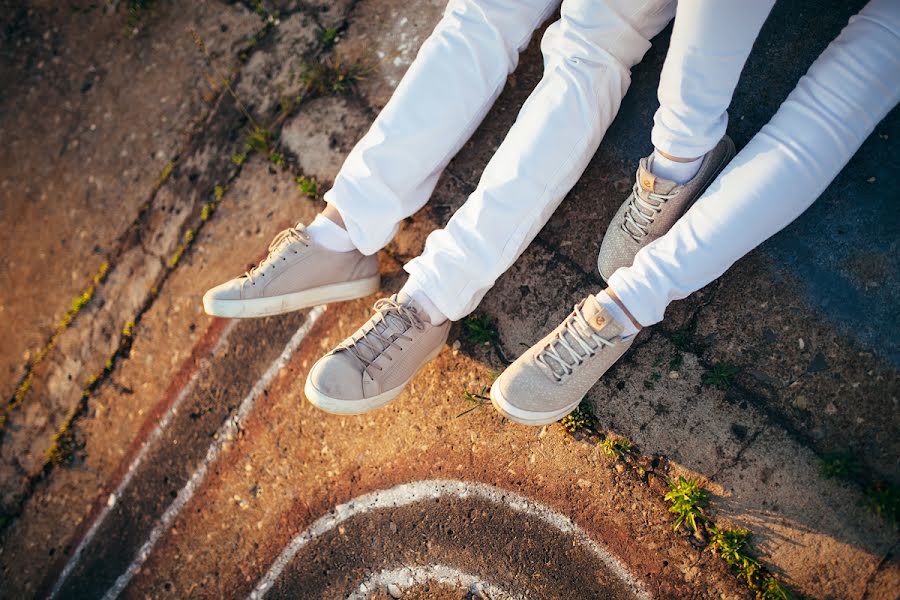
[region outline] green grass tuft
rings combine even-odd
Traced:
[[[823,476],[830,479],[838,479],[847,480],[852,479],[860,474],[861,470],[860,464],[857,460],[851,453],[844,451],[837,451],[826,455],[820,461],[820,471]]]
[[[702,508],[708,505],[709,493],[696,479],[688,479],[680,475],[677,480],[668,482],[670,489],[663,498],[671,504],[669,511],[677,516],[674,528],[677,531],[683,523],[694,532],[698,531],[699,524],[707,520]]]
[[[896,527],[900,522],[900,488],[892,484],[880,482],[876,482],[868,487],[865,492],[867,505],[877,514]]]
[[[750,553],[752,548],[750,540],[751,534],[748,530],[737,528],[724,528],[710,527],[709,531],[711,540],[710,545],[713,550],[717,552],[736,574],[738,578],[742,580],[752,589],[758,584],[760,565],[759,561],[752,557]]]
[[[275,166],[281,168],[285,167],[285,158],[283,153],[279,152],[271,152],[268,157],[269,162]]]
[[[463,416],[489,403],[490,403],[489,390],[489,386],[484,385],[479,392],[474,392],[465,387],[463,393],[463,399],[474,405],[456,416],[458,418]]]
[[[702,375],[702,385],[709,387],[713,387],[724,390],[731,386],[735,377],[739,372],[738,368],[727,363],[716,363]]]
[[[336,41],[339,31],[339,27],[332,27],[324,30],[322,37],[322,41],[323,45],[326,49],[332,47]]]
[[[490,317],[483,314],[472,314],[464,319],[463,324],[463,329],[467,338],[471,343],[482,345],[497,341],[499,339],[499,335]]]
[[[604,454],[618,458],[632,453],[634,450],[633,444],[626,438],[615,439],[608,436],[599,444]]]
[[[319,186],[317,180],[313,177],[307,177],[303,175],[295,176],[295,181],[298,191],[304,195],[312,199],[317,199],[319,194]]]

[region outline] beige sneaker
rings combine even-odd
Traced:
[[[375,314],[360,329],[315,363],[309,373],[304,389],[307,399],[314,405],[327,412],[338,414],[360,414],[385,405],[401,393],[407,384],[420,368],[439,354],[447,338],[450,322],[435,326],[430,323],[422,310],[413,302],[399,303],[396,296],[380,299],[374,305]]]
[[[502,415],[521,424],[539,426],[555,422],[575,409],[590,389],[612,364],[616,362],[632,344],[634,336],[624,340],[620,339],[622,327],[591,295],[574,307],[573,312],[552,332],[524,353],[495,380],[490,391],[491,402]]]
[[[316,305],[365,297],[378,291],[380,283],[379,267],[377,257],[364,255],[358,251],[336,252],[319,245],[311,240],[303,226],[284,230],[275,237],[268,248],[269,254],[262,262],[243,275],[210,289],[203,297],[204,310],[210,315],[222,317],[261,317],[289,312]]]
[[[716,146],[704,157],[698,172],[690,181],[680,184],[657,177],[651,171],[652,155],[640,160],[635,183],[631,193],[614,216],[602,241],[597,264],[601,276],[606,282],[618,268],[631,266],[638,251],[665,234],[705,191],[735,155],[735,147],[729,136],[724,136]]]

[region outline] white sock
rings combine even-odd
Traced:
[[[320,213],[315,218],[306,228],[307,233],[309,234],[312,240],[330,250],[337,252],[346,252],[356,249],[347,231],[335,222]]]
[[[432,325],[436,326],[441,324],[448,319],[428,297],[422,290],[408,280],[401,290],[398,293],[398,302],[403,303],[411,299],[423,309]]]
[[[689,181],[696,175],[700,168],[703,156],[689,162],[677,162],[663,156],[658,151],[654,150],[649,166],[651,172],[658,177],[683,184]]]
[[[624,339],[636,334],[638,330],[622,308],[610,297],[605,290],[595,295],[599,304],[622,326],[623,330],[620,337]]]

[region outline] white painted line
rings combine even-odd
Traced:
[[[481,483],[456,480],[423,480],[365,494],[335,507],[330,513],[320,518],[290,541],[248,597],[252,600],[260,600],[268,592],[297,553],[306,545],[351,518],[373,510],[403,506],[444,496],[450,496],[462,499],[476,497],[538,519],[573,538],[578,543],[589,550],[639,598],[647,600],[651,598],[640,581],[631,574],[623,563],[605,548],[589,537],[587,533],[566,516],[544,505],[513,492]]]
[[[241,424],[254,407],[256,399],[262,394],[283,367],[325,310],[325,306],[321,305],[310,310],[303,324],[291,338],[278,358],[273,362],[243,399],[235,413],[231,415],[219,429],[214,437],[214,441],[209,447],[205,457],[172,503],[163,514],[134,559],[104,596],[104,600],[111,600],[118,597],[147,559],[157,542],[170,527],[182,509],[190,500],[204,480],[210,465],[216,461],[226,443],[230,442],[240,430]]]
[[[184,400],[193,389],[203,369],[198,367],[192,375],[189,381],[181,390],[173,403],[160,419],[145,441],[141,446],[136,456],[130,464],[126,473],[119,484],[109,497],[98,515],[79,543],[71,557],[60,574],[50,593],[49,598],[55,598],[65,582],[78,563],[84,550],[92,541],[118,500],[130,484],[134,476],[146,457],[150,449],[157,441],[177,413]],[[226,326],[217,342],[210,350],[208,354],[215,354],[227,339],[237,324],[237,320],[232,320]]]
[[[456,589],[464,588],[472,595],[479,598],[488,598],[492,600],[527,600],[527,596],[521,595],[515,596],[497,587],[482,581],[475,576],[458,570],[452,567],[440,564],[423,566],[405,567],[394,569],[386,569],[370,576],[359,586],[358,590],[348,595],[347,600],[367,600],[374,593],[380,591],[387,591],[391,585],[401,591],[408,590],[417,585],[433,582]]]

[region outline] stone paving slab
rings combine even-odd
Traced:
[[[213,97],[205,75],[208,70],[188,30],[193,27],[207,42],[215,67],[225,72],[235,61],[237,46],[260,25],[257,17],[242,7],[204,0],[177,8],[173,2],[157,3],[153,11],[142,16],[137,34],[126,32],[124,9],[108,15],[102,3],[19,2],[1,17],[0,66],[0,129],[5,133],[0,153],[0,226],[5,234],[0,239],[0,334],[6,342],[0,357],[0,397],[10,399],[23,374],[23,366],[38,353],[74,298],[81,294],[143,205],[167,164],[176,156],[196,120],[202,117]]]

